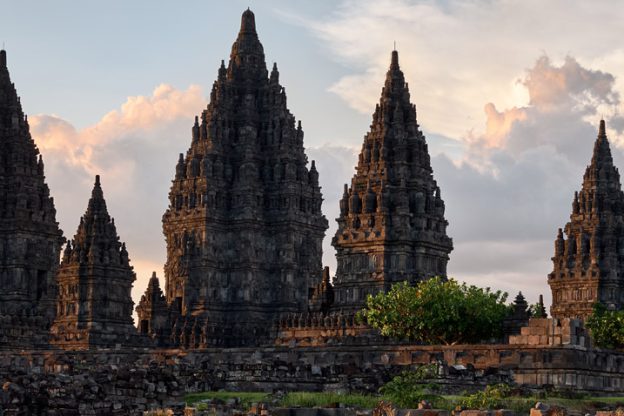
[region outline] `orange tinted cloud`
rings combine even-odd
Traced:
[[[525,109],[515,107],[511,109],[500,112],[496,110],[495,104],[489,103],[485,105],[484,109],[486,116],[486,130],[482,140],[483,144],[488,147],[503,147],[505,143],[505,139],[511,130],[514,123],[519,120],[527,120],[527,114]]]
[[[43,156],[47,180],[57,208],[57,217],[67,237],[72,235],[85,208],[95,174],[100,174],[110,214],[115,217],[121,239],[126,242],[138,279],[133,292],[133,299],[138,300],[145,289],[146,281],[155,269],[162,278],[164,246],[160,229],[160,218],[165,209],[168,186],[178,153],[186,149],[194,114],[207,106],[200,87],[191,86],[185,90],[179,90],[169,85],[163,84],[155,88],[150,96],[130,96],[119,108],[105,114],[98,122],[83,129],[77,129],[69,122],[53,115],[39,115],[29,117],[31,133]]]

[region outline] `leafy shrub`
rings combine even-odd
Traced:
[[[614,311],[608,310],[603,304],[597,303],[594,306],[592,315],[587,320],[586,325],[590,332],[595,345],[600,347],[613,349],[624,347],[624,311]]]
[[[433,278],[411,286],[406,282],[395,284],[388,293],[380,293],[375,296],[368,295],[366,308],[359,312],[358,319],[366,322],[386,336],[431,344],[440,344],[475,343],[500,337],[502,333],[502,324],[510,309],[505,303],[508,294],[499,291],[493,292],[488,288],[482,288],[460,284],[452,279],[445,281],[440,278]]]
[[[488,385],[484,390],[465,397],[458,402],[458,405],[468,409],[481,409],[485,410],[490,409],[499,409],[505,407],[508,401],[506,399],[510,397],[512,392],[510,386],[503,384],[499,384],[495,385]]]
[[[406,371],[397,376],[380,388],[380,393],[398,407],[405,408],[416,408],[421,401],[425,400],[433,404],[442,405],[444,401],[444,398],[434,393],[437,389],[437,385],[430,383],[425,383],[424,380],[435,378],[437,374],[435,365],[423,365],[415,371]]]

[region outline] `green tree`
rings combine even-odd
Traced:
[[[616,348],[624,348],[624,311],[616,311],[608,310],[603,304],[597,303],[594,306],[592,315],[586,320],[586,325],[590,332],[595,345],[599,347],[615,349]]]
[[[535,304],[531,304],[529,307],[529,312],[531,317],[536,318],[547,318],[547,314],[542,304],[536,303]]]
[[[431,344],[441,344],[475,343],[502,336],[502,322],[509,312],[509,308],[505,303],[508,294],[500,291],[493,292],[488,288],[482,288],[460,284],[453,279],[445,281],[439,278],[433,278],[412,286],[405,282],[394,284],[388,293],[380,293],[375,296],[368,295],[366,308],[358,314],[359,319],[380,330],[381,335]]]

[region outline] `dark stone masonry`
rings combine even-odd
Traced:
[[[553,303],[551,309],[552,316],[558,318],[586,318],[591,314],[594,303],[599,302],[611,309],[621,309],[624,304],[624,195],[621,189],[619,170],[614,166],[604,120],[601,120],[590,164],[585,171],[581,192],[575,192],[570,219],[563,230],[559,229],[555,243],[554,268],[547,278],[552,291]]]
[[[132,317],[133,303],[130,295],[133,283],[136,277],[130,264],[125,244],[120,242],[113,219],[109,216],[100,182],[100,177],[96,176],[93,190],[86,213],[81,218],[75,237],[67,243],[57,275],[58,291],[56,318],[50,331],[52,345],[65,349],[87,349],[92,347],[137,346],[139,339]]]
[[[355,312],[363,306],[367,295],[389,290],[392,284],[403,281],[412,283],[436,276],[445,276],[453,241],[445,234],[448,223],[444,217],[445,205],[433,176],[426,140],[417,123],[415,106],[410,102],[410,94],[399,64],[398,51],[392,51],[390,68],[387,73],[379,104],[375,108],[370,132],[366,134],[351,186],[345,184],[338,221],[338,229],[332,241],[337,253],[337,271],[334,281],[335,308],[344,311]]]
[[[45,181],[43,160],[29,132],[28,122],[8,73],[6,51],[0,51],[0,381],[0,408],[10,414],[89,415],[142,415],[145,410],[164,407],[180,409],[186,393],[220,389],[276,391],[304,390],[373,392],[399,372],[426,364],[437,364],[440,382],[450,391],[478,388],[493,382],[513,382],[528,388],[550,388],[598,393],[624,393],[624,352],[595,348],[583,322],[595,301],[619,310],[624,300],[621,271],[624,263],[624,195],[609,147],[605,123],[601,121],[591,163],[586,170],[581,191],[575,195],[570,220],[555,242],[554,270],[547,278],[553,292],[552,318],[546,318],[542,300],[531,320],[527,300],[519,293],[505,325],[505,343],[425,347],[387,338],[354,317],[368,295],[388,290],[393,283],[406,281],[412,284],[436,276],[445,277],[453,240],[446,233],[445,205],[433,174],[426,141],[418,126],[415,109],[395,51],[350,185],[345,185],[336,234],[331,241],[338,253],[335,278],[322,263],[322,241],[329,224],[321,211],[322,199],[317,168],[305,155],[302,126],[289,111],[276,63],[269,73],[251,10],[242,14],[241,26],[227,65],[222,61],[207,107],[194,121],[189,150],[178,159],[162,224],[167,250],[163,291],[155,272],[137,307],[138,323],[133,323],[131,291],[135,276],[128,252],[107,209],[99,175],[74,238],[66,244],[55,218],[54,204]]]
[[[167,244],[167,262],[165,266],[165,295],[170,308],[171,344],[192,347],[199,345],[248,345],[268,340],[268,330],[280,314],[305,311],[308,306],[309,289],[322,282],[322,243],[328,224],[321,211],[322,197],[315,162],[308,163],[303,144],[304,134],[301,125],[288,110],[285,89],[280,83],[277,64],[268,73],[263,47],[257,36],[253,12],[248,10],[243,13],[240,31],[233,45],[228,66],[222,63],[212,89],[209,105],[195,121],[190,148],[184,157],[181,153],[169,197],[170,205],[163,217],[163,229]]]
[[[43,160],[30,134],[27,116],[23,112],[20,100],[9,75],[6,53],[3,49],[0,53],[0,349],[44,347],[48,342],[47,333],[55,314],[57,291],[56,271],[60,252],[64,239],[56,221],[56,213],[53,200],[45,181]]]

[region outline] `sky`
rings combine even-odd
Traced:
[[[204,109],[221,60],[227,60],[240,25],[240,14],[249,6],[255,14],[258,32],[269,64],[277,62],[291,112],[302,121],[307,155],[317,162],[324,199],[323,210],[330,224],[324,243],[324,263],[335,271],[335,253],[331,245],[343,184],[350,181],[363,138],[368,129],[395,43],[422,129],[428,141],[435,178],[441,189],[454,248],[450,256],[449,275],[461,281],[516,293],[521,290],[532,304],[541,293],[550,304],[548,281],[557,230],[568,222],[574,190],[579,189],[597,132],[598,121],[604,116],[616,165],[624,167],[624,119],[621,114],[624,85],[624,9],[617,1],[531,0],[412,1],[408,0],[304,0],[190,1],[125,1],[87,2],[74,0],[17,2],[0,0],[0,39],[7,51],[9,69],[30,122],[32,134],[44,157],[46,178],[57,208],[57,218],[66,237],[71,239],[86,208],[95,175],[100,174],[107,203],[137,274],[132,297],[138,301],[153,270],[164,284],[163,266],[166,252],[161,223],[178,154],[189,149],[193,117]]]

